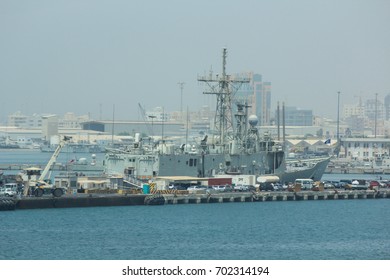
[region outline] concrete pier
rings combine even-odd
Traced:
[[[175,201],[180,200],[186,201],[189,197],[198,196],[199,198],[197,203],[215,203],[238,202],[257,202],[280,201],[296,201],[319,200],[337,200],[360,199],[368,199],[390,198],[390,189],[378,192],[369,190],[365,191],[364,190],[354,191],[332,191],[334,190],[320,192],[316,191],[288,192],[276,192],[238,193],[233,192],[231,193],[198,194],[184,195],[175,195],[166,194],[164,195],[166,204],[176,204]],[[194,199],[189,199],[189,203],[193,203]],[[201,198],[203,197],[207,197],[207,199]]]
[[[366,190],[358,190],[350,191],[339,190],[319,191],[283,192],[242,192],[220,193],[174,194],[162,194],[164,204],[190,204],[213,203],[253,202],[299,201],[318,200],[340,200],[363,199],[381,199],[390,198],[390,189],[381,189],[380,191]],[[148,194],[77,194],[75,195],[67,195],[57,198],[50,196],[37,197],[9,198],[0,198],[0,210],[36,209],[41,208],[59,208],[82,207],[144,205],[146,198],[150,198]]]

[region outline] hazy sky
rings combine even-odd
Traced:
[[[316,115],[335,117],[337,113],[337,91],[341,91],[341,105],[357,103],[358,96],[374,98],[376,92],[381,99],[390,92],[390,1],[386,0],[295,0],[220,1],[202,0],[183,1],[178,0],[152,1],[110,0],[104,1],[84,0],[40,0],[30,1],[0,0],[0,122],[4,122],[7,115],[19,110],[26,114],[39,113],[62,113],[90,114],[94,118],[111,119],[114,103],[116,119],[139,119],[138,102],[148,110],[158,106],[164,107],[166,111],[180,110],[180,88],[177,82],[185,82],[183,93],[183,104],[193,110],[199,109],[202,104],[213,104],[209,97],[202,94],[203,86],[197,82],[197,76],[208,72],[211,68],[220,74],[222,48],[228,48],[227,72],[231,74],[248,71],[262,74],[263,80],[272,82],[272,106],[274,110],[277,101],[285,101],[286,105],[313,110]]]

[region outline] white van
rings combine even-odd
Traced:
[[[309,190],[313,187],[314,183],[315,182],[311,179],[296,179],[295,181],[295,185],[301,184],[300,185],[302,190]]]

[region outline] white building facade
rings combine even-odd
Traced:
[[[367,161],[371,161],[385,158],[389,158],[390,154],[390,138],[346,138],[341,140],[341,144],[340,157],[343,157],[358,160]]]

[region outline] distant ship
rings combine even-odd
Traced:
[[[268,174],[277,175],[284,182],[293,182],[298,178],[310,178],[314,180],[320,180],[328,163],[330,158],[317,159],[311,163],[306,168],[298,170],[289,170],[283,148],[283,143],[272,138],[268,132],[260,133],[258,126],[258,118],[254,115],[248,116],[248,104],[236,102],[237,108],[234,114],[235,121],[233,123],[233,91],[237,84],[247,83],[250,79],[235,79],[226,74],[225,68],[226,64],[226,49],[223,49],[223,64],[222,75],[214,77],[210,76],[197,78],[199,81],[216,84],[208,94],[215,94],[217,98],[217,105],[214,126],[216,133],[210,136],[204,135],[197,144],[191,146],[184,144],[178,145],[162,139],[157,143],[149,143],[141,138],[137,133],[134,144],[122,150],[108,149],[105,156],[105,165],[106,173],[119,173],[138,180],[148,180],[160,176],[189,176],[201,178],[224,174],[231,175],[238,175],[242,174],[259,176]]]
[[[16,141],[10,139],[10,137],[1,137],[0,140],[0,149],[19,149],[20,147],[17,143]]]
[[[101,153],[105,152],[105,148],[99,145],[94,144],[82,143],[68,143],[63,147],[62,152],[75,153]],[[48,152],[53,153],[56,149],[57,145],[42,145],[39,149],[43,152]]]

